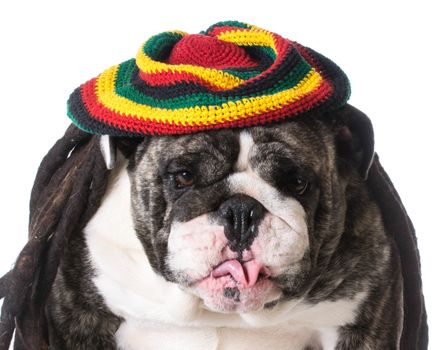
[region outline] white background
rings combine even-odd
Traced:
[[[7,273],[26,240],[29,194],[39,162],[57,138],[61,136],[69,123],[66,113],[66,100],[73,89],[110,66],[135,56],[138,48],[150,35],[175,28],[194,34],[221,20],[239,20],[273,31],[315,49],[335,61],[349,76],[353,88],[350,103],[367,113],[374,123],[377,150],[383,164],[393,180],[416,227],[423,266],[424,291],[428,308],[431,339],[430,349],[438,349],[436,333],[438,320],[436,257],[438,253],[436,220],[438,215],[437,188],[438,89],[437,10],[432,1],[260,1],[168,1],[39,1],[1,1],[0,8],[0,147],[1,160],[0,183],[0,274]]]

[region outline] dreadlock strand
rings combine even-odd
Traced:
[[[59,139],[42,160],[38,169],[37,173],[31,193],[30,206],[30,213],[32,213],[37,204],[43,188],[46,188],[50,182],[53,175],[65,162],[74,149],[88,141],[92,136],[89,134],[84,132],[77,128],[72,124],[67,129],[63,137]]]
[[[15,349],[48,349],[46,318],[45,320],[45,304],[55,278],[62,254],[72,234],[81,230],[97,209],[105,192],[107,180],[107,171],[99,150],[99,143],[97,137],[92,137],[71,126],[62,138],[56,143],[43,160],[37,174],[31,197],[30,212],[30,239],[20,254],[13,269],[0,280],[0,295],[4,300],[1,317],[0,330],[0,350],[8,350],[14,330],[16,327]]]
[[[64,168],[66,160],[76,147],[82,143],[76,141],[70,137],[68,130],[62,138],[58,140],[41,162],[37,172],[35,180],[32,189],[30,199],[30,214],[32,215],[33,211],[38,207],[38,201],[44,190],[48,188],[53,176],[57,173],[57,171]]]
[[[30,226],[30,238],[17,259],[10,282],[10,293],[15,290],[20,292],[9,304],[9,309],[14,316],[19,314],[27,294],[27,291],[33,284],[36,271],[41,259],[42,253],[47,245],[50,244],[50,238],[55,231],[56,227],[71,193],[77,167],[72,167],[67,175],[63,180],[61,184],[55,184],[59,186],[57,191],[52,193],[41,207],[36,218],[32,218]]]
[[[9,282],[12,274],[12,270],[11,270],[5,274],[5,275],[1,277],[0,282],[0,299],[4,298],[6,296],[9,286]]]
[[[20,337],[19,341],[23,344],[23,349],[26,349],[25,341],[31,340],[31,344],[39,344],[37,348],[46,348],[48,343],[47,328],[45,316],[45,305],[56,275],[62,254],[69,241],[70,236],[74,233],[82,230],[81,217],[87,205],[87,199],[90,193],[94,163],[94,158],[91,153],[94,146],[90,142],[81,154],[82,160],[74,167],[76,175],[72,177],[72,186],[68,200],[64,205],[60,214],[60,219],[41,262],[32,293],[28,300],[26,311],[18,320],[17,327]]]
[[[39,175],[39,171],[33,187],[33,193],[31,197],[31,202],[33,202],[30,207],[29,228],[29,237],[36,231],[32,227],[33,223],[38,220],[39,216],[45,217],[47,214],[47,208],[45,207],[52,205],[53,200],[51,201],[47,198],[54,197],[52,199],[59,198],[59,189],[65,187],[66,181],[74,175],[79,164],[81,164],[84,160],[84,153],[87,153],[85,149],[81,150],[88,144],[76,144],[70,146],[67,154],[64,148],[63,150],[64,156],[64,163],[53,169],[53,172],[50,176],[50,182],[41,185],[40,181],[44,183],[46,179]],[[52,210],[53,213],[57,213],[60,211]]]
[[[48,343],[45,328],[46,330],[46,323],[45,319],[44,314],[37,314],[34,312],[39,312],[39,309],[34,307],[34,305],[29,305],[24,311],[27,321],[25,329],[20,325],[20,321],[17,317],[15,324],[15,331],[14,350],[46,350],[50,348]],[[21,331],[24,329],[27,331],[25,332]],[[33,317],[29,317],[30,314]]]
[[[83,220],[84,212],[91,206],[87,203],[94,190],[92,187],[94,173],[93,170],[96,166],[95,161],[96,159],[90,155],[90,161],[84,163],[78,174],[77,179],[74,183],[69,199],[64,208],[58,225],[51,239],[51,242],[45,255],[45,264],[42,268],[37,288],[33,294],[37,294],[44,302],[51,289],[46,287],[52,285],[56,275],[57,270],[62,254],[70,239],[71,235],[82,230],[87,221]]]
[[[75,168],[76,175],[72,178],[72,186],[68,200],[62,209],[59,220],[45,252],[38,267],[31,295],[27,299],[27,304],[24,311],[17,320],[16,329],[16,347],[18,342],[21,348],[26,349],[29,347],[25,344],[38,344],[38,349],[43,349],[48,347],[48,340],[47,327],[45,315],[45,305],[55,278],[62,254],[69,241],[71,235],[82,229],[81,218],[90,193],[94,163],[93,157],[89,150],[94,149],[92,144],[85,146],[88,150],[84,150],[82,160]]]
[[[5,307],[4,312],[8,317],[5,322],[11,323],[5,327],[9,329],[17,327],[16,337],[17,341],[20,345],[18,348],[26,349],[26,346],[20,330],[18,324],[14,325],[14,319],[24,314],[25,319],[34,319],[36,315],[34,304],[27,302],[30,292],[36,284],[35,278],[37,274],[38,267],[41,263],[41,258],[44,254],[47,245],[50,244],[50,236],[55,229],[59,217],[59,213],[68,198],[71,191],[71,185],[67,184],[74,182],[69,180],[70,176],[66,176],[61,186],[59,187],[60,191],[54,192],[46,201],[39,212],[46,214],[41,216],[41,220],[32,220],[30,238],[18,257],[10,278],[8,282],[9,286],[8,295],[4,302]],[[40,322],[32,322],[33,325],[38,325]],[[33,334],[35,332],[25,332]]]
[[[62,191],[52,191],[51,195],[47,198],[44,203],[39,203],[39,210],[32,213],[37,215],[32,216],[30,226],[30,238],[18,257],[9,282],[10,289],[23,290],[29,282],[29,277],[33,277],[35,270],[33,266],[38,264],[39,260],[39,254],[42,248],[47,242],[55,227],[59,218],[58,212],[62,209],[64,204],[68,198],[71,190],[71,185],[68,185],[71,174],[67,174],[63,178],[61,183],[56,183],[58,189],[62,189]],[[10,309],[15,313],[12,309],[20,309],[19,305],[14,306],[14,303],[10,303]]]
[[[45,305],[56,275],[60,259],[63,251],[73,230],[71,223],[77,221],[77,215],[72,208],[76,207],[76,200],[69,200],[66,204],[62,211],[61,217],[46,249],[42,255],[41,261],[37,268],[35,275],[32,291],[27,297],[26,304],[22,313],[17,317],[16,328],[15,346],[19,344],[22,349],[27,349],[29,343],[40,349],[48,348],[48,335],[46,330]],[[78,181],[73,188],[69,197],[77,199],[77,187],[82,185],[82,181]],[[78,178],[82,175],[78,173]],[[66,225],[70,225],[69,229]]]
[[[62,168],[58,169],[52,176],[51,181],[46,187],[41,190],[40,198],[35,209],[31,211],[29,229],[31,238],[32,237],[41,233],[38,231],[47,231],[47,224],[57,224],[54,221],[55,216],[59,218],[64,205],[68,201],[77,176],[81,169],[82,164],[86,161],[89,154],[88,150],[89,146],[85,146],[84,149],[71,155],[65,162]]]
[[[9,311],[7,306],[8,304],[8,296],[6,296],[3,303],[1,312],[0,323],[0,350],[8,350],[10,345],[14,330],[15,329],[14,318]]]
[[[99,149],[94,148],[95,156],[94,166],[92,170],[93,174],[92,182],[90,188],[90,194],[88,198],[88,204],[85,209],[82,220],[82,224],[87,223],[95,213],[100,206],[104,195],[106,191],[108,182],[108,170]]]

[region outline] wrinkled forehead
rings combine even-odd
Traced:
[[[237,163],[242,161],[242,153],[251,158],[253,162],[266,161],[267,154],[275,154],[289,159],[293,158],[295,162],[317,170],[321,162],[325,158],[328,140],[323,128],[319,128],[305,124],[291,122],[276,125],[237,129],[218,130],[179,136],[169,136],[153,137],[146,152],[148,160],[154,160],[158,167],[164,166],[174,159],[187,157],[195,159],[197,163],[224,163],[236,166]],[[257,154],[264,156],[257,159]]]

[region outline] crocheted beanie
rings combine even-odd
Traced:
[[[166,32],[153,36],[142,45],[135,58],[109,68],[97,77],[83,84],[73,92],[68,101],[68,115],[79,128],[94,134],[118,136],[139,136],[151,134],[182,134],[217,128],[254,126],[294,117],[309,111],[325,111],[345,105],[351,91],[347,77],[338,66],[322,55],[293,41],[284,38],[279,35],[248,24],[230,21],[217,23],[199,34],[189,34],[177,31]]]

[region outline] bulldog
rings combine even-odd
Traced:
[[[222,349],[326,350],[331,349],[398,349],[403,323],[403,291],[399,254],[391,236],[385,231],[381,211],[366,181],[366,176],[374,155],[372,125],[364,114],[349,104],[337,110],[318,117],[301,116],[281,123],[235,129],[210,130],[187,135],[167,135],[142,138],[130,154],[118,150],[117,158],[103,202],[82,233],[73,237],[59,268],[47,308],[51,349]]]

